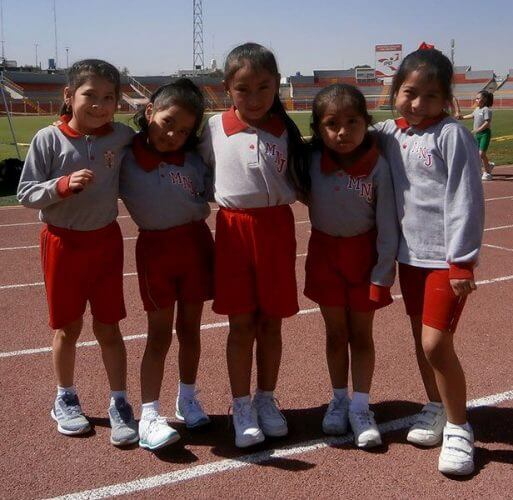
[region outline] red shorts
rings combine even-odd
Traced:
[[[211,231],[203,220],[163,230],[141,230],[136,245],[136,259],[140,292],[145,311],[154,311],[172,306],[177,299],[186,303],[201,303],[212,298],[213,294],[213,257],[214,245]]]
[[[48,225],[41,230],[41,257],[50,316],[49,324],[52,329],[59,329],[82,317],[89,300],[93,317],[100,322],[107,324],[115,324],[126,316],[123,294],[123,242],[119,224],[115,221],[105,227],[91,231],[77,231]]]
[[[449,269],[439,269],[423,268],[399,263],[399,277],[401,290],[405,304],[407,314],[411,316],[422,316],[422,323],[442,331],[454,332],[460,317],[466,301],[466,297],[460,297],[456,296],[450,284],[449,277]]]
[[[371,272],[377,260],[376,241],[376,234],[374,230],[364,234],[346,238],[332,236],[312,228],[305,267],[306,273],[304,294],[313,301],[323,306],[344,307],[359,312],[368,312],[381,308],[393,302],[389,293],[378,302],[370,299],[371,284],[370,280]]]
[[[216,224],[215,287],[213,310],[220,314],[236,315],[259,311],[270,317],[282,318],[291,316],[298,312],[297,289],[295,270],[296,247],[294,219],[290,205],[240,210],[222,208],[218,211]]]

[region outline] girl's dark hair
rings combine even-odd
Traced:
[[[116,67],[105,61],[97,59],[86,59],[76,62],[70,67],[67,73],[67,85],[73,93],[81,86],[92,76],[96,76],[104,78],[114,84],[115,90],[116,100],[119,100],[120,90],[120,74]],[[72,110],[70,105],[63,103],[60,114],[63,115],[72,115]]]
[[[414,71],[421,70],[424,77],[428,80],[434,80],[438,82],[447,101],[451,101],[453,96],[452,92],[453,72],[453,66],[451,62],[443,53],[436,49],[419,49],[407,55],[402,62],[399,68],[394,76],[390,92],[390,103],[393,109],[396,96],[401,86],[410,74]]]
[[[288,135],[288,161],[287,176],[300,195],[306,194],[310,188],[310,180],[305,143],[297,126],[287,113],[277,92],[270,110],[271,114],[277,115],[284,121]],[[249,42],[236,47],[227,56],[224,67],[224,79],[227,84],[241,67],[248,63],[254,72],[265,70],[278,79],[280,74],[274,54],[268,49],[261,45]]]
[[[484,106],[490,107],[493,106],[494,98],[494,97],[493,93],[485,90],[483,90],[477,93],[483,97],[484,102]]]
[[[153,104],[153,113],[157,111],[177,105],[186,109],[190,112],[195,115],[195,122],[194,127],[189,136],[184,144],[183,149],[188,150],[192,149],[196,146],[198,139],[198,130],[202,123],[205,106],[203,95],[200,90],[190,79],[184,78],[180,78],[174,82],[160,87],[150,96],[149,103]],[[140,131],[147,132],[149,124],[145,114],[146,110],[146,105],[134,114],[133,121]]]
[[[321,121],[329,105],[333,104],[339,108],[350,108],[357,114],[363,117],[368,127],[372,124],[372,117],[368,112],[365,97],[356,87],[348,84],[334,84],[324,88],[317,93],[312,105],[312,116],[311,123],[312,137],[310,143],[312,149],[322,149],[322,141],[319,130]]]

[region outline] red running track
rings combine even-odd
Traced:
[[[331,393],[325,360],[323,323],[315,304],[300,295],[301,314],[284,322],[284,352],[277,394],[289,422],[290,434],[286,439],[270,440],[253,450],[237,450],[226,415],[230,397],[224,352],[227,332],[226,318],[213,313],[207,303],[203,319],[203,353],[198,381],[204,406],[214,419],[211,429],[193,434],[177,423],[183,440],[155,455],[139,448],[117,449],[110,445],[106,411],[109,393],[106,378],[87,320],[78,351],[76,377],[82,404],[95,429],[89,436],[72,438],[59,435],[48,413],[55,391],[49,347],[51,343],[37,244],[39,229],[36,212],[21,208],[0,208],[0,376],[2,382],[0,422],[2,450],[0,461],[2,476],[0,498],[41,498],[80,493],[76,498],[96,498],[117,495],[140,497],[162,496],[275,498],[344,497],[481,497],[504,498],[510,496],[513,458],[513,347],[511,339],[513,280],[513,167],[497,167],[495,180],[486,184],[486,228],[481,263],[477,271],[479,290],[471,296],[458,330],[458,346],[467,376],[469,401],[475,406],[468,414],[476,435],[476,474],[466,479],[448,479],[436,471],[439,448],[423,450],[412,447],[405,440],[408,419],[419,410],[425,399],[414,359],[413,344],[398,287],[394,287],[395,303],[375,316],[376,370],[371,398],[378,423],[383,427],[385,446],[374,452],[356,450],[347,437],[332,441],[321,434],[321,420]],[[128,317],[122,324],[122,332],[127,338],[129,395],[138,415],[138,371],[144,347],[145,318],[138,295],[133,252],[137,230],[122,207],[120,222],[126,242],[125,287]],[[298,246],[297,270],[300,292],[304,282],[304,261],[309,233],[306,208],[294,205]],[[167,361],[162,399],[163,413],[172,416],[177,382],[177,354],[175,341]],[[214,230],[214,217],[208,222]]]

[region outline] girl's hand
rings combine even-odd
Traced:
[[[83,169],[72,173],[69,178],[69,189],[76,193],[81,191],[94,179],[94,174],[91,170],[87,169]]]
[[[464,297],[468,295],[473,291],[477,289],[474,279],[453,279],[449,281],[456,296]]]

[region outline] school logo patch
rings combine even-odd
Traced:
[[[104,154],[104,162],[106,167],[108,168],[112,168],[114,165],[115,153],[111,150],[107,150]]]
[[[427,147],[423,146],[420,141],[415,141],[411,150],[411,154],[417,155],[417,159],[424,160],[423,163],[426,167],[431,167],[433,162],[432,161],[432,155],[429,151]]]
[[[169,175],[172,183],[179,186],[186,191],[195,197],[198,193],[195,190],[192,180],[187,176],[183,175],[179,172],[170,172]]]
[[[346,188],[352,190],[357,191],[361,197],[365,199],[368,203],[372,203],[374,198],[373,193],[373,182],[363,182],[361,178],[348,176],[348,182]]]
[[[276,144],[273,144],[266,142],[266,154],[274,158],[274,162],[278,173],[282,173],[285,170],[287,162],[287,157],[278,150]]]

